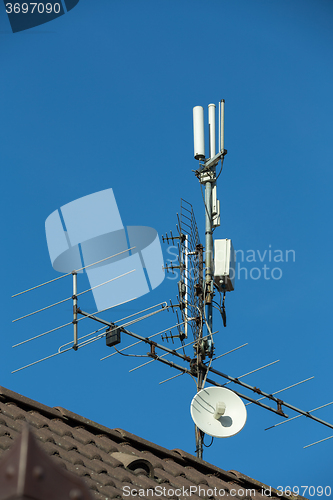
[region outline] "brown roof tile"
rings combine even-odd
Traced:
[[[23,422],[28,422],[40,445],[49,456],[64,468],[76,475],[82,477],[90,489],[95,500],[107,500],[117,498],[128,500],[138,500],[138,496],[134,494],[124,495],[124,487],[127,487],[127,492],[159,488],[158,500],[177,498],[175,489],[186,490],[192,487],[191,500],[202,500],[203,496],[217,500],[222,497],[215,493],[220,490],[225,492],[222,498],[245,498],[241,496],[228,494],[232,489],[255,488],[255,500],[261,500],[261,483],[235,471],[225,471],[181,450],[168,450],[121,429],[110,429],[62,408],[50,408],[6,389],[0,387],[0,457],[10,447],[21,431]],[[127,454],[127,459],[122,455],[111,455],[118,452]],[[127,464],[134,469],[129,471]]]
[[[142,457],[150,462],[154,468],[159,468],[164,469],[164,461],[157,457],[152,453],[149,451],[142,451]]]
[[[200,484],[204,484],[208,485],[207,479],[206,475],[203,474],[192,467],[185,467],[185,474],[186,478],[190,480],[193,484],[197,485]]]
[[[103,451],[107,453],[111,453],[116,452],[118,451],[118,447],[115,444],[108,436],[104,435],[99,435],[94,437],[96,446]]]
[[[181,465],[176,463],[174,460],[166,459],[168,460],[164,460],[163,465],[164,470],[174,476],[178,476],[180,475],[185,476],[184,466]]]
[[[95,436],[90,432],[85,429],[81,426],[79,427],[75,427],[72,431],[73,438],[81,443],[85,445],[90,444],[94,444],[95,446]]]
[[[48,442],[55,443],[55,439],[53,434],[49,428],[42,427],[44,428],[35,429],[34,432],[35,436],[41,441],[45,443],[46,442]]]
[[[52,432],[58,436],[65,437],[63,436],[73,437],[72,430],[72,429],[69,425],[59,418],[54,419],[50,420],[49,419],[48,426]]]

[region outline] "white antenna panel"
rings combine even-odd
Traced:
[[[194,159],[201,160],[205,158],[205,150],[204,127],[204,110],[202,106],[197,106],[193,108],[193,122],[194,144]]]
[[[209,150],[210,158],[214,157],[216,153],[216,141],[215,120],[215,111],[216,107],[215,104],[209,104],[208,107],[208,112],[209,134]]]
[[[224,438],[233,436],[242,430],[246,422],[247,416],[246,408],[240,397],[228,389],[221,387],[208,387],[198,392],[192,401],[190,409],[192,418],[197,427],[206,434],[215,437]]]

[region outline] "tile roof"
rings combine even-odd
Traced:
[[[192,500],[202,498],[214,500],[225,498],[261,500],[268,498],[263,492],[267,486],[236,471],[224,471],[182,450],[168,450],[121,429],[110,429],[60,407],[51,408],[27,398],[0,386],[0,460],[5,450],[9,449],[22,429],[22,425],[27,422],[43,449],[62,467],[76,475],[82,477],[91,491],[93,498],[97,500],[107,500],[115,498],[137,498],[137,494],[145,498],[185,498],[190,495]],[[281,497],[281,493],[271,489],[271,498],[286,498],[290,499],[303,497]]]

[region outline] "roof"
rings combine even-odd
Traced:
[[[270,496],[274,498],[289,498],[263,484],[236,471],[224,471],[180,449],[169,450],[121,429],[110,429],[60,407],[51,408],[0,386],[0,460],[7,449],[11,448],[14,441],[22,431],[22,426],[27,423],[43,449],[50,456],[62,467],[72,473],[83,478],[91,492],[95,500],[107,500],[115,498],[133,498],[139,495],[143,497],[174,498],[184,498],[190,494],[192,500],[198,500],[204,498],[215,499],[226,498],[262,500]]]

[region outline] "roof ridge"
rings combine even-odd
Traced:
[[[62,416],[60,412],[56,408],[52,408],[29,398],[13,391],[2,386],[0,386],[0,400],[4,400],[8,398],[26,409],[28,408],[37,410],[45,414],[54,418],[61,418]]]

